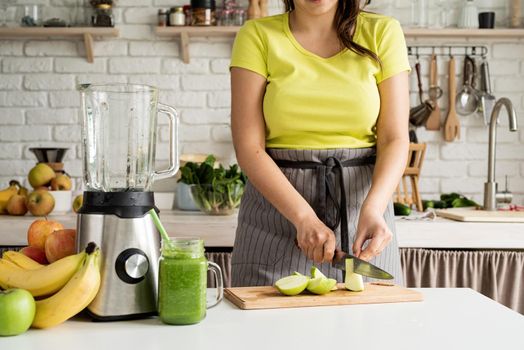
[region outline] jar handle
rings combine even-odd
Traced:
[[[215,277],[215,280],[217,288],[217,295],[216,299],[214,303],[210,305],[207,305],[207,309],[211,308],[217,305],[222,301],[223,297],[223,280],[221,268],[217,264],[212,262],[208,262],[208,271],[212,271]]]
[[[153,175],[153,181],[168,178],[174,176],[179,169],[178,138],[178,132],[179,118],[176,110],[172,107],[159,103],[158,104],[158,111],[159,113],[167,115],[169,119],[169,168],[164,170],[159,171],[155,171]]]

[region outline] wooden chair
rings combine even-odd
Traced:
[[[415,205],[418,211],[423,211],[422,201],[420,195],[418,183],[421,169],[425,155],[427,144],[420,144],[410,143],[406,167],[405,169],[400,183],[397,187],[394,197],[394,201],[410,206]]]

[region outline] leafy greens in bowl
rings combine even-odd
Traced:
[[[231,165],[228,170],[222,166],[214,167],[216,159],[213,155],[209,155],[204,162],[199,164],[191,162],[186,163],[180,170],[182,174],[180,182],[190,185],[191,193],[196,204],[203,212],[214,215],[227,215],[232,213],[239,205],[247,179],[244,173],[239,169],[238,165]]]

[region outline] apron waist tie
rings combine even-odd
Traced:
[[[331,230],[335,230],[341,224],[341,249],[346,252],[350,252],[350,248],[348,240],[349,236],[348,226],[347,203],[345,185],[346,187],[346,181],[343,168],[348,167],[370,165],[375,164],[376,156],[370,156],[365,158],[350,159],[342,161],[335,157],[328,157],[323,162],[309,161],[299,161],[274,159],[275,163],[282,168],[307,169],[314,169],[318,180],[319,190],[314,209],[319,217]],[[336,214],[334,223],[330,224],[327,221],[327,202],[329,198],[334,205]],[[337,178],[340,184],[340,204],[337,200],[335,188]]]

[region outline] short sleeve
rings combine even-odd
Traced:
[[[381,36],[378,40],[377,54],[381,62],[382,68],[376,75],[377,84],[395,75],[404,71],[411,71],[408,58],[406,44],[403,32],[399,22],[391,18],[385,25]]]
[[[247,69],[257,73],[267,78],[268,77],[267,60],[267,46],[260,34],[254,21],[247,21],[239,31],[235,39],[233,46],[230,67],[238,67]]]

